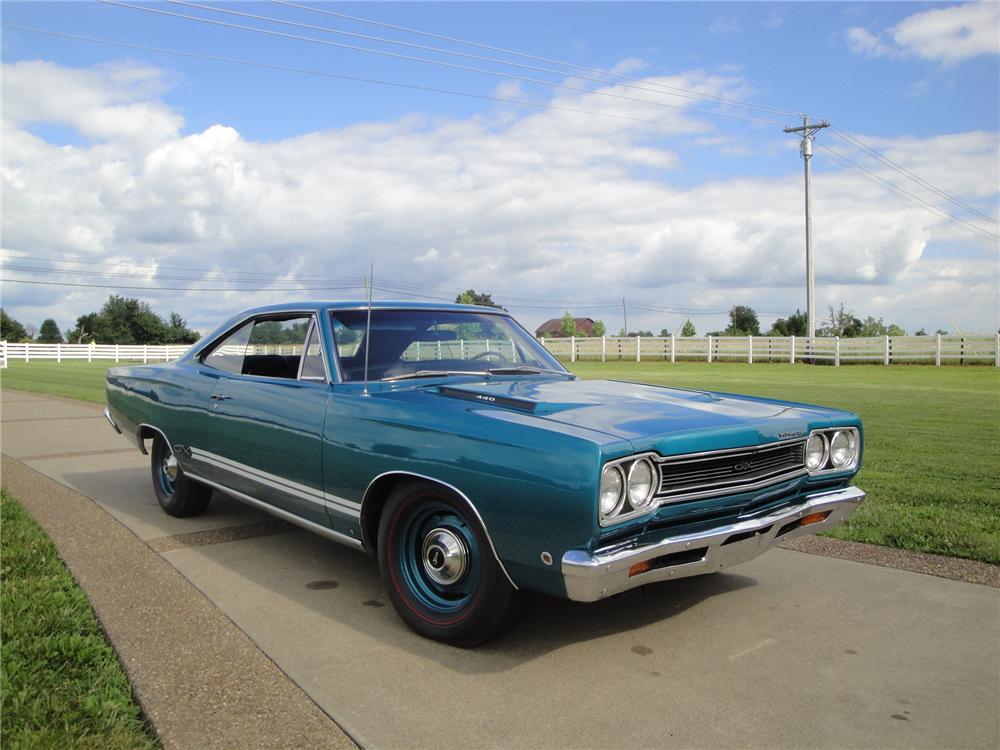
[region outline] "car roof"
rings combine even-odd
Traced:
[[[348,310],[367,309],[369,304],[365,299],[360,301],[302,301],[281,303],[247,309],[240,313],[240,318],[249,314],[291,312],[314,309],[341,310]],[[486,312],[506,314],[506,311],[491,307],[440,302],[394,301],[373,300],[371,306],[373,310],[428,310],[451,311]]]

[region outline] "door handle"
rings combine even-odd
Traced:
[[[230,400],[232,397],[228,395],[220,394],[211,394],[211,398],[215,400]]]

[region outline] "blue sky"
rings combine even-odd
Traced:
[[[668,76],[704,91],[825,118],[916,171],[928,154],[958,154],[947,175],[936,166],[919,174],[954,196],[968,180],[995,182],[1000,83],[996,49],[970,49],[960,35],[937,34],[940,23],[919,23],[925,12],[974,6],[954,3],[338,3],[316,6],[600,69],[624,65],[628,75],[660,84]],[[178,126],[163,138],[189,146],[218,125],[238,133],[238,146],[214,144],[209,150],[251,148],[270,155],[267,145],[284,144],[289,164],[311,136],[342,140],[325,158],[363,131],[370,160],[379,161],[426,134],[419,158],[434,165],[455,162],[426,185],[431,194],[467,173],[477,148],[450,154],[444,133],[450,127],[475,123],[484,144],[535,121],[546,111],[504,103],[188,59],[4,29],[2,54],[5,66],[44,61],[55,76],[95,70],[106,92],[118,85],[108,68],[146,70],[142,82],[106,95],[105,110],[142,103],[177,118]],[[647,304],[708,311],[745,301],[775,313],[802,307],[796,279],[712,273],[720,258],[682,280],[624,274],[612,289],[595,266],[603,251],[611,262],[628,266],[631,252],[641,268],[679,268],[693,255],[713,256],[712,250],[665,238],[645,217],[614,251],[586,241],[586,221],[563,237],[551,229],[517,232],[533,281],[510,284],[509,268],[477,264],[472,249],[430,226],[410,237],[370,235],[384,250],[357,251],[366,236],[348,221],[351,239],[340,247],[320,219],[302,241],[301,262],[360,278],[369,261],[393,269],[401,256],[426,268],[441,258],[455,258],[432,275],[445,288],[524,289],[533,302],[549,297],[553,305],[525,305],[524,322],[559,314],[573,300],[596,302],[627,295]],[[801,161],[779,124],[798,124],[788,115],[728,109],[775,122],[751,123],[688,112],[699,132],[644,127],[621,137],[620,147],[647,150],[605,172],[610,155],[583,166],[580,178],[606,187],[612,174],[617,196],[652,188],[645,200],[669,194],[663,215],[667,235],[688,237],[699,230],[670,226],[671,209],[714,195],[741,195],[720,205],[720,220],[735,226],[725,243],[749,241],[745,235],[785,226],[788,236],[760,242],[734,260],[735,268],[761,266],[752,253],[779,254],[801,222]],[[858,273],[820,268],[821,306],[844,299],[858,312],[900,321],[906,327],[947,327],[945,306],[979,330],[996,328],[996,242],[969,233],[866,182],[866,194],[841,181],[834,192],[844,201],[854,192],[867,208],[881,200],[900,223],[927,213],[917,238],[900,229],[861,253],[854,250],[873,233],[860,226],[858,241],[843,237],[842,221],[817,229],[817,247],[835,253],[842,247]],[[581,109],[617,102],[513,80],[244,32],[90,2],[71,3],[2,3],[4,23],[126,42],[551,104],[557,95]],[[93,259],[138,264],[141,259],[211,259],[213,267],[238,273],[247,252],[225,242],[213,249],[211,221],[231,209],[201,205],[198,214],[211,228],[197,241],[185,239],[186,216],[166,225],[156,241],[121,231],[127,219],[119,202],[96,207],[115,242],[50,241],[18,230],[7,207],[5,249],[19,255]],[[102,168],[100,152],[120,136],[90,129],[57,107],[16,100],[17,127],[51,147],[65,146],[94,157],[82,170]],[[458,50],[456,45],[270,3],[232,3],[224,8]],[[556,252],[576,253],[592,272],[573,270],[573,288],[540,281]],[[487,208],[476,203],[457,217],[474,231],[491,234],[487,246],[508,248],[509,231],[483,218]],[[5,306],[33,320],[54,297],[5,285]],[[819,151],[813,163],[819,213],[829,179],[862,178]],[[64,327],[107,292],[94,289],[56,307]],[[957,197],[996,218],[997,190],[973,186]],[[272,29],[422,56],[428,53],[269,24]],[[548,133],[516,145],[533,152],[533,169],[547,175]],[[233,302],[228,298],[186,311],[196,325],[207,326]],[[160,141],[129,150],[133,175],[141,178]],[[673,327],[682,314],[647,311],[634,315],[643,327]],[[149,7],[243,24],[266,24],[183,7],[152,3]],[[556,81],[558,76],[437,55],[439,59]],[[486,170],[474,178],[474,188],[504,191],[513,174],[498,171],[492,184]],[[918,304],[917,277],[932,284],[951,277],[950,288]],[[951,212],[956,207],[888,172],[888,178]],[[818,140],[861,162],[861,154],[824,132]],[[706,313],[698,323],[701,330],[724,326],[726,316]],[[674,117],[678,112],[650,105],[641,109],[642,118]],[[563,206],[552,212],[552,222],[570,222],[578,213]],[[605,221],[632,221],[625,200]],[[52,203],[27,189],[24,206]],[[166,307],[178,297],[153,294],[154,307]],[[602,317],[601,305],[591,304],[573,312]],[[714,105],[664,98],[678,105],[715,110]],[[640,91],[613,89],[620,96],[654,98]],[[936,259],[950,263],[947,274],[926,264]],[[3,96],[32,98],[16,86]],[[30,160],[16,168],[40,175]],[[595,89],[593,82],[569,80],[567,84]],[[884,257],[903,268],[884,272]],[[838,216],[851,216],[850,206],[837,204]],[[470,53],[499,57],[498,53],[462,47]],[[769,213],[785,216],[768,229]],[[263,244],[258,257],[273,257]]]

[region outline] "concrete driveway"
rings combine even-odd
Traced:
[[[490,747],[983,747],[1000,746],[1000,596],[996,588],[781,549],[726,573],[660,584],[589,606],[535,596],[519,626],[504,638],[474,651],[454,649],[413,636],[389,606],[373,559],[267,517],[217,493],[207,513],[195,519],[172,519],[161,512],[150,488],[148,460],[110,429],[97,408],[69,401],[7,391],[3,396],[2,452],[91,498],[156,551],[234,621],[269,657],[362,746],[386,748]]]

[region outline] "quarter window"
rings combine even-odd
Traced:
[[[326,373],[323,362],[318,326],[313,324],[302,357],[300,379],[322,381],[326,381]]]

